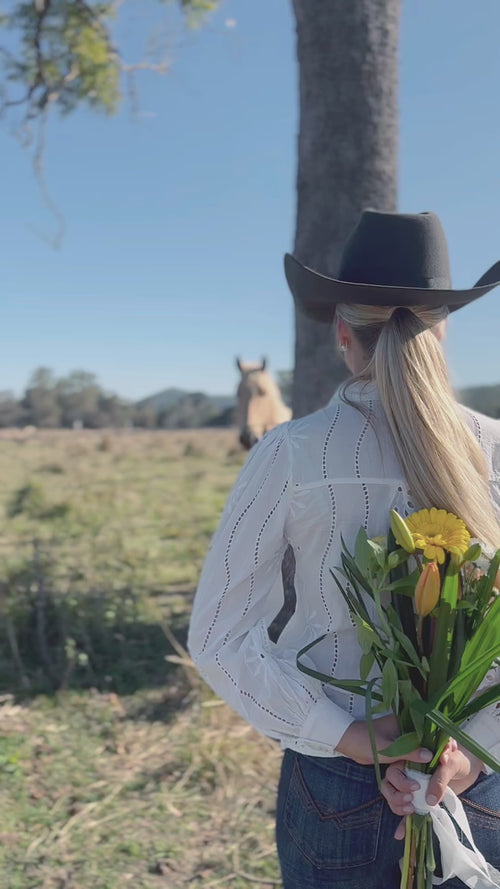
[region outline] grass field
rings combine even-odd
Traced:
[[[2,535],[0,541],[0,889],[114,889],[118,887],[235,887],[280,886],[274,848],[273,813],[280,754],[276,744],[258,736],[203,686],[185,655],[184,646],[192,596],[205,551],[228,492],[244,459],[231,429],[186,432],[1,432],[0,443]]]

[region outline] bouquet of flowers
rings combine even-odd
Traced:
[[[432,774],[450,737],[499,773],[500,763],[461,728],[467,719],[500,698],[500,683],[480,688],[489,670],[500,656],[500,596],[496,586],[500,563],[500,549],[489,561],[482,558],[481,545],[472,542],[462,519],[436,508],[416,512],[404,519],[392,510],[388,537],[369,539],[365,530],[360,528],[352,555],[343,542],[342,567],[331,572],[356,624],[361,653],[360,679],[337,680],[301,663],[301,659],[320,639],[301,649],[296,659],[299,669],[325,682],[363,696],[378,782],[381,778],[378,754],[401,758],[422,745],[434,753],[431,764],[412,767]],[[474,844],[461,803],[449,788],[441,806],[429,808],[425,802],[426,777],[419,773],[420,803],[415,797],[415,814],[407,816],[401,889],[431,889],[435,868],[433,834],[439,839],[444,880],[456,874],[466,885],[482,889],[500,886],[500,874],[489,865]],[[395,743],[377,752],[372,722],[374,714],[393,710],[402,733]],[[454,824],[459,826],[469,841],[467,846],[461,843]]]

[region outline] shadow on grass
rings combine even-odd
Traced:
[[[136,600],[130,590],[120,590],[105,594],[91,593],[70,596],[46,593],[41,602],[39,595],[21,598],[3,610],[0,620],[0,692],[7,692],[23,698],[69,689],[111,691],[121,695],[130,695],[141,689],[168,689],[172,684],[177,688],[182,667],[167,660],[168,656],[176,656],[175,642],[184,647],[187,634],[188,614],[178,617],[172,629],[152,620],[141,600]]]

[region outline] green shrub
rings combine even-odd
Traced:
[[[24,515],[32,519],[38,519],[42,517],[47,507],[47,503],[45,491],[43,485],[36,481],[32,481],[16,490],[10,502],[7,507],[7,514],[9,518]]]
[[[158,686],[165,682],[167,667],[164,660],[169,646],[160,625],[148,614],[142,601],[129,589],[81,592],[56,590],[55,565],[36,543],[32,558],[4,560],[0,565],[0,691],[52,691],[66,687],[108,689],[120,693],[131,692],[143,686]]]

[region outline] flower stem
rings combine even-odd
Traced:
[[[433,841],[433,826],[431,817],[428,815],[427,826],[426,849],[426,889],[432,889],[433,883],[433,876],[436,865],[434,854]]]
[[[407,815],[405,819],[405,839],[400,888],[401,889],[411,889],[410,878],[410,853],[412,834],[412,823],[413,819],[411,815]]]
[[[423,622],[424,618],[420,615],[418,615],[417,620],[417,628],[416,626],[417,634],[417,638],[419,650],[419,653],[421,657],[424,655],[423,634]]]
[[[418,853],[417,874],[417,889],[426,889],[427,880],[426,879],[426,845],[428,833],[427,832],[427,824],[424,822],[421,826],[418,838],[418,848],[417,855]]]
[[[418,828],[415,822],[415,818],[412,818],[411,842],[410,847],[410,881],[409,885],[410,889],[413,889],[414,885],[415,874],[416,860],[416,855],[418,832]]]

